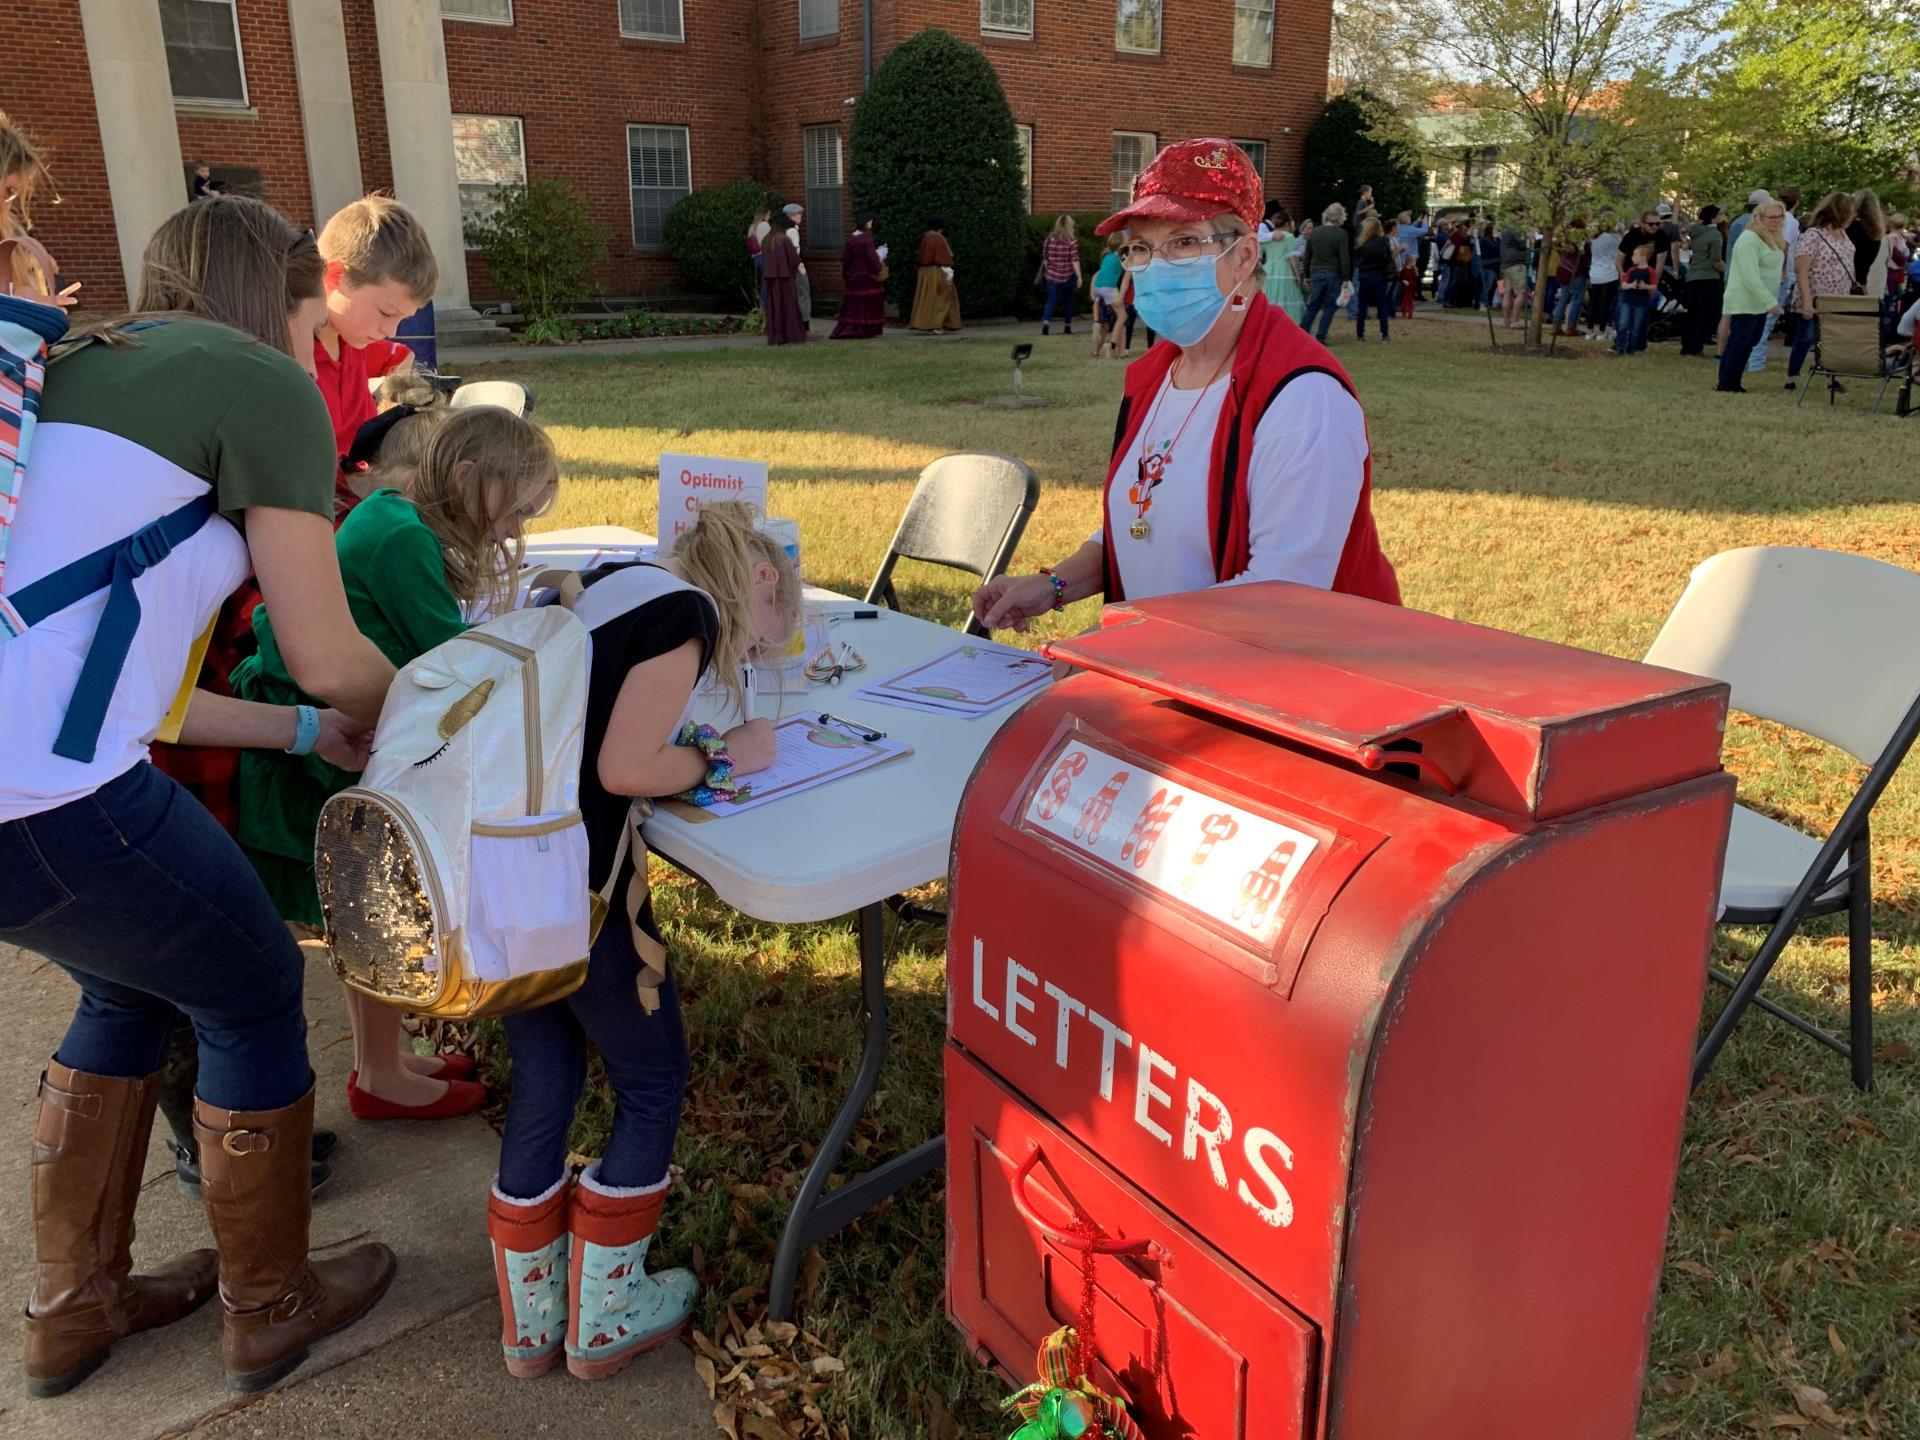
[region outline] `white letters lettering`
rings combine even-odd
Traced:
[[[1271,1205],[1262,1204],[1243,1179],[1236,1184],[1239,1198],[1251,1207],[1269,1225],[1277,1227],[1290,1226],[1294,1215],[1293,1200],[1262,1151],[1273,1150],[1287,1170],[1293,1166],[1293,1153],[1278,1137],[1261,1127],[1254,1127],[1247,1132],[1243,1144],[1245,1157],[1260,1179],[1270,1189],[1273,1199]]]
[[[1019,1024],[1017,1016],[1021,1010],[1032,1012],[1036,1003],[1019,989],[1021,981],[1034,982],[1038,976],[1008,956],[1005,990],[1005,1024],[1010,1033],[1029,1045],[1037,1044],[1037,1037]]]
[[[983,977],[983,943],[977,936],[973,941],[973,1003],[991,1019],[997,1021],[1001,1018],[999,1012],[984,996]]]
[[[1183,1156],[1190,1161],[1195,1159],[1200,1146],[1204,1145],[1208,1162],[1215,1184],[1224,1190],[1228,1184],[1225,1166],[1219,1155],[1219,1146],[1232,1138],[1232,1119],[1224,1104],[1195,1079],[1189,1076],[1183,1139]],[[1202,1128],[1200,1114],[1203,1105],[1212,1107],[1217,1117],[1213,1129]]]
[[[1172,1134],[1150,1117],[1149,1110],[1150,1100],[1171,1106],[1171,1095],[1154,1085],[1152,1073],[1155,1068],[1163,1070],[1170,1080],[1174,1073],[1173,1066],[1144,1043],[1139,1044],[1134,1118],[1139,1125],[1163,1143],[1171,1146]]]
[[[1103,1033],[1100,1075],[1100,1090],[1103,1099],[1111,1101],[1116,1041],[1131,1046],[1133,1042],[1129,1034],[1088,1006],[1087,1019]]]
[[[1069,1058],[1069,1030],[1071,1015],[1076,1014],[1085,1014],[1086,1006],[1056,986],[1050,980],[1044,983],[1045,992],[1056,1002],[1056,1065],[1063,1070],[1068,1068]]]

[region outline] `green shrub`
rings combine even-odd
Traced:
[[[1022,283],[1017,295],[1013,313],[1023,318],[1037,317],[1044,311],[1045,288],[1034,278],[1041,272],[1045,239],[1051,232],[1060,212],[1027,215]],[[1082,283],[1076,295],[1075,314],[1091,314],[1090,284],[1105,251],[1106,239],[1094,235],[1094,227],[1106,218],[1109,212],[1103,210],[1091,212],[1073,212],[1082,267]]]
[[[757,181],[744,179],[695,191],[675,204],[663,218],[662,245],[690,283],[731,303],[757,304],[757,284],[751,256],[745,245],[746,232],[756,213],[763,208],[776,211],[784,204],[778,193]]]
[[[1327,206],[1338,201],[1351,211],[1362,184],[1373,186],[1375,208],[1388,220],[1403,210],[1417,213],[1426,207],[1426,171],[1416,147],[1395,135],[1392,119],[1379,100],[1364,91],[1352,91],[1331,99],[1309,129],[1304,146],[1302,181],[1306,197],[1306,215],[1317,219]]]
[[[919,242],[933,217],[947,218],[962,309],[972,315],[1003,314],[1031,270],[1023,274],[1024,198],[1014,121],[996,73],[980,51],[942,30],[925,30],[893,50],[855,106],[849,145],[855,214],[876,213],[879,239],[891,247],[889,290],[904,315],[911,307]]]
[[[607,232],[593,217],[587,205],[564,180],[544,179],[503,191],[488,216],[467,226],[467,240],[485,257],[492,281],[522,310],[537,319],[565,316],[592,292],[594,276],[607,261]]]

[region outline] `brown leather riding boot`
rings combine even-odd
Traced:
[[[229,1384],[243,1394],[263,1389],[290,1373],[307,1358],[311,1343],[357,1322],[383,1296],[395,1273],[396,1257],[385,1244],[367,1243],[325,1260],[309,1259],[309,1175],[314,1102],[311,1088],[301,1100],[279,1111],[229,1112],[196,1100],[193,1126],[200,1154],[205,1208],[220,1254],[220,1289],[225,1308],[224,1355]]]
[[[202,1305],[216,1290],[217,1264],[214,1252],[200,1249],[174,1260],[154,1275],[131,1276],[131,1242],[158,1092],[158,1074],[141,1079],[103,1077],[73,1070],[55,1060],[43,1071],[31,1169],[36,1256],[35,1284],[26,1312],[24,1365],[29,1393],[42,1398],[62,1394],[79,1384],[106,1360],[113,1344],[129,1335],[175,1321]]]

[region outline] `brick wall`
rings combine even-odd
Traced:
[[[285,3],[242,3],[238,8],[241,52],[246,78],[248,104],[243,110],[199,105],[178,107],[176,113],[183,160],[188,163],[203,159],[217,170],[224,165],[248,166],[261,172],[261,197],[301,227],[315,224],[290,26]],[[183,181],[181,202],[191,199]]]
[[[80,281],[83,308],[100,314],[125,309],[127,299],[81,22],[74,0],[8,0],[5,28],[13,37],[32,36],[31,44],[7,44],[0,108],[35,138],[49,158],[62,203],[54,206],[43,192],[35,206],[36,234],[58,260],[64,281]]]
[[[688,127],[691,186],[698,189],[760,172],[761,136],[752,99],[757,7],[749,1],[689,0],[683,7],[684,42],[626,38],[620,34],[618,0],[540,0],[519,5],[512,26],[447,21],[445,29],[451,96],[454,112],[518,117],[522,123],[529,179],[564,178],[586,199],[609,234],[611,259],[601,283],[608,293],[634,295],[670,291],[682,285],[671,262],[658,249],[638,250],[634,244],[627,142],[628,124]],[[470,280],[476,297],[489,296],[483,264],[470,263]]]

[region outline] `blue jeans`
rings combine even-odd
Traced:
[[[1359,338],[1364,339],[1364,330],[1369,309],[1377,313],[1380,335],[1383,340],[1389,338],[1388,283],[1384,276],[1372,275],[1360,275],[1356,284],[1356,331]]]
[[[1634,305],[1622,302],[1620,309],[1620,317],[1614,347],[1615,353],[1628,354],[1635,353],[1645,348],[1651,312],[1651,305]]]
[[[689,1058],[678,992],[671,978],[660,988],[658,1010],[648,1015],[635,990],[641,965],[617,903],[592,949],[586,982],[568,998],[503,1020],[513,1063],[498,1182],[508,1197],[529,1198],[542,1194],[564,1173],[568,1135],[586,1078],[588,1042],[598,1049],[616,1100],[614,1118],[599,1174],[603,1184],[621,1189],[656,1184],[666,1173],[680,1119],[689,1071]]]
[[[1770,312],[1766,315],[1760,337],[1747,363],[1746,371],[1749,375],[1764,372],[1768,359],[1767,346],[1777,324],[1784,318],[1787,334],[1791,334],[1793,322],[1792,315],[1777,316]],[[1778,301],[1784,308],[1792,288],[1791,283],[1783,281],[1778,290]]]
[[[1720,357],[1717,390],[1730,391],[1739,387],[1751,353],[1763,332],[1765,321],[1769,318],[1766,314],[1738,313],[1729,316],[1728,339]]]
[[[1062,282],[1047,282],[1045,302],[1043,312],[1043,324],[1050,324],[1057,304],[1062,310],[1067,328],[1071,327],[1078,284],[1070,279]]]
[[[1553,309],[1552,324],[1557,327],[1578,325],[1582,310],[1582,304],[1589,277],[1577,275],[1560,287]]]
[[[243,1111],[277,1110],[298,1101],[311,1086],[302,998],[304,957],[237,844],[201,804],[151,764],[141,763],[86,798],[0,826],[0,939],[53,959],[80,985],[81,999],[56,1055],[61,1063],[79,1071],[115,1078],[142,1078],[161,1069],[178,1012],[192,1021],[199,1043],[198,1095],[214,1107]]]
[[[1339,292],[1342,285],[1341,277],[1333,271],[1316,271],[1311,274],[1307,301],[1302,321],[1302,329],[1311,333],[1315,331],[1315,315],[1319,314],[1317,338],[1324,342],[1338,306]]]
[[[1814,345],[1818,335],[1818,318],[1795,314],[1792,318],[1793,326],[1787,375],[1790,380],[1798,377],[1807,355]]]
[[[1478,309],[1488,309],[1493,306],[1496,292],[1500,279],[1500,274],[1497,268],[1492,266],[1483,266],[1481,271]]]

